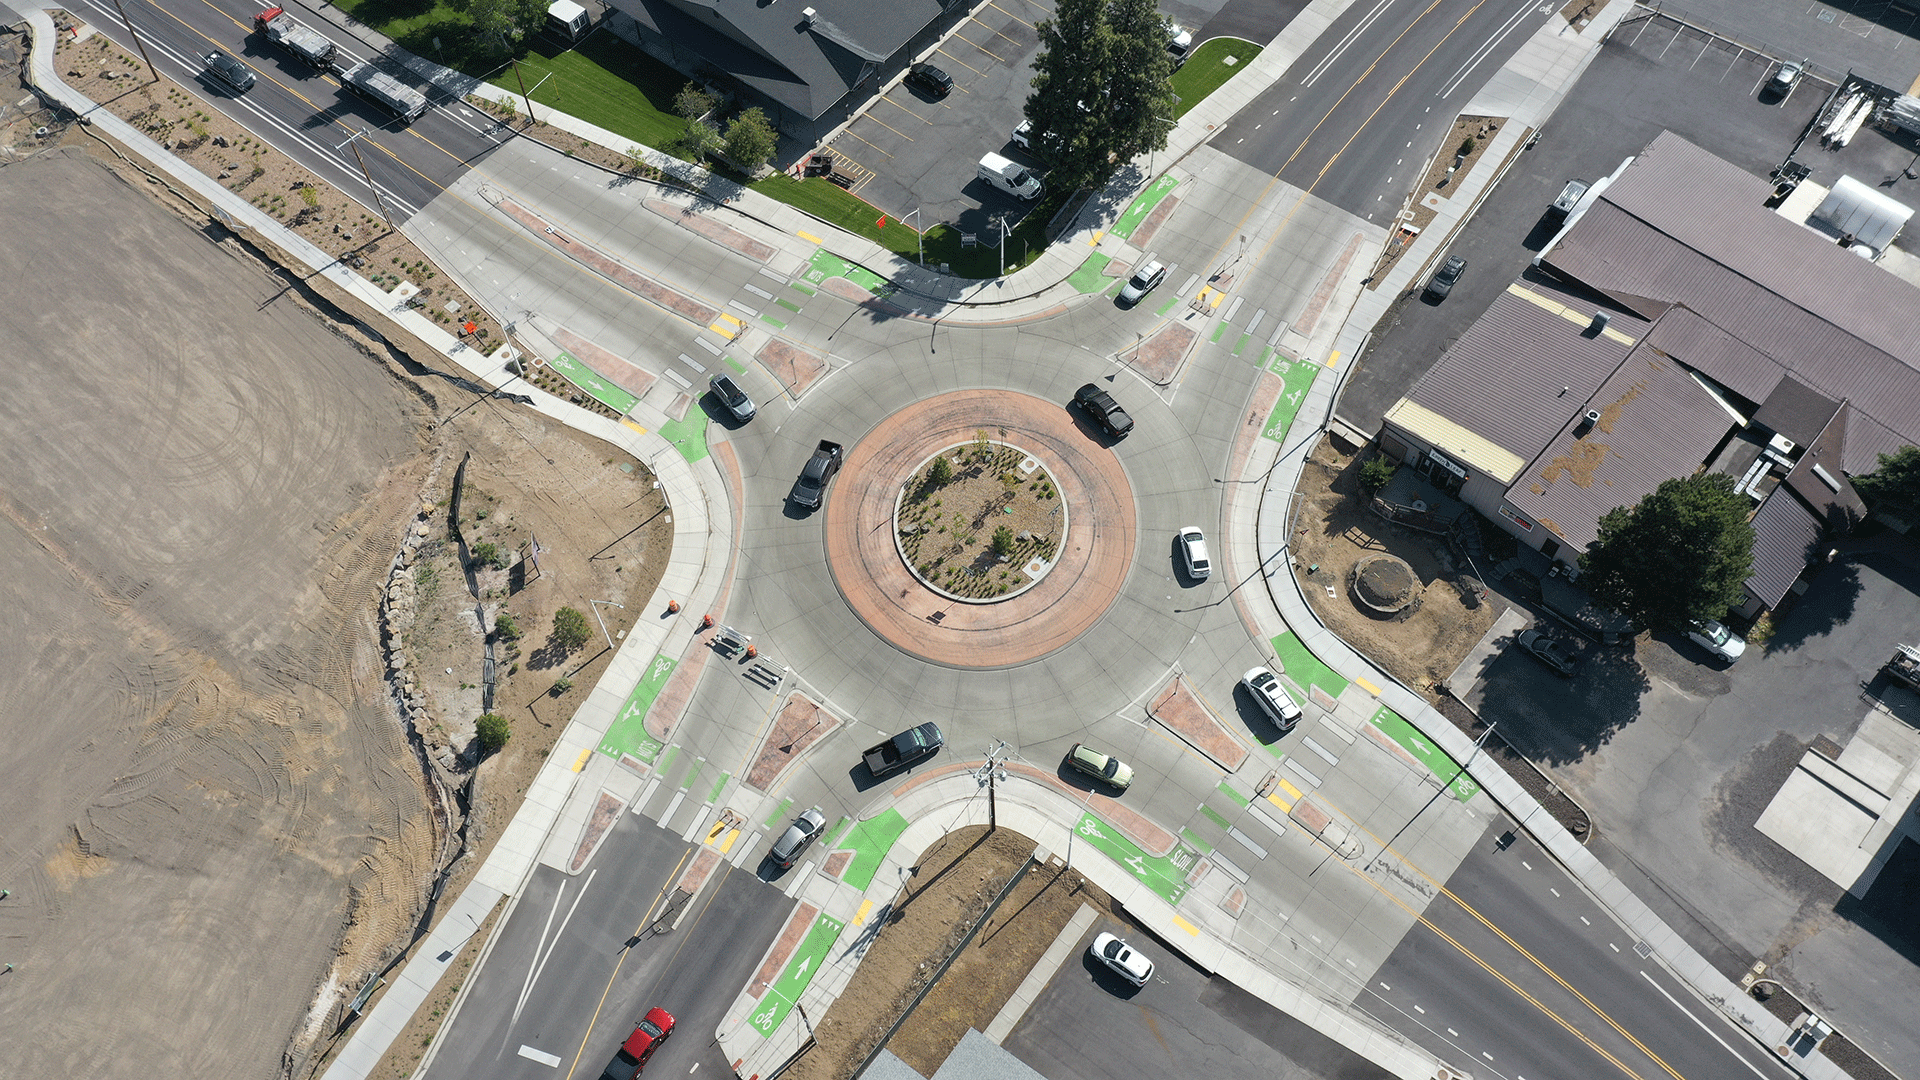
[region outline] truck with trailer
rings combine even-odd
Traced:
[[[338,50],[336,45],[324,35],[301,23],[281,7],[275,6],[259,12],[254,19],[255,28],[270,40],[286,49],[316,69],[325,70],[333,64]]]
[[[935,753],[944,745],[944,738],[937,724],[930,722],[900,733],[877,745],[869,748],[862,755],[873,778],[883,777]]]
[[[338,76],[343,84],[362,96],[387,108],[407,123],[417,119],[427,111],[428,101],[424,95],[366,62],[360,62],[338,71]]]

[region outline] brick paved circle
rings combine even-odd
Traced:
[[[968,390],[939,395],[890,415],[854,446],[827,502],[824,521],[826,558],[836,586],[858,619],[898,649],[930,662],[957,668],[1003,668],[1038,660],[1073,642],[1107,613],[1126,578],[1138,537],[1133,495],[1117,456],[1087,435],[1059,403],[1007,390]],[[914,578],[894,547],[891,522],[895,493],[911,470],[940,448],[971,440],[981,428],[992,438],[1021,444],[1049,463],[1070,517],[1055,566],[1040,584],[999,604],[963,604],[937,595]]]

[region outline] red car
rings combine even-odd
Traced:
[[[675,1018],[663,1008],[653,1007],[643,1018],[603,1074],[603,1080],[631,1080],[639,1075],[655,1051],[667,1040],[675,1026]]]

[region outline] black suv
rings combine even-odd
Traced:
[[[253,71],[237,60],[220,52],[211,52],[204,57],[206,70],[237,93],[243,93],[254,85],[256,77]]]
[[[1074,397],[1074,402],[1086,410],[1110,437],[1117,440],[1125,437],[1133,430],[1134,422],[1109,393],[1091,382],[1079,388]]]
[[[943,98],[949,95],[954,85],[952,77],[938,67],[925,63],[915,63],[909,70],[904,80],[908,85],[921,90],[935,98]]]

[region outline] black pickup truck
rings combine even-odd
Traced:
[[[882,777],[929,756],[938,751],[944,745],[944,737],[936,724],[930,722],[896,735],[864,752],[864,759],[873,777]]]
[[[792,490],[791,497],[794,504],[807,509],[816,509],[821,506],[827,484],[843,464],[844,457],[842,445],[822,439],[817,445],[816,449],[805,465]]]

